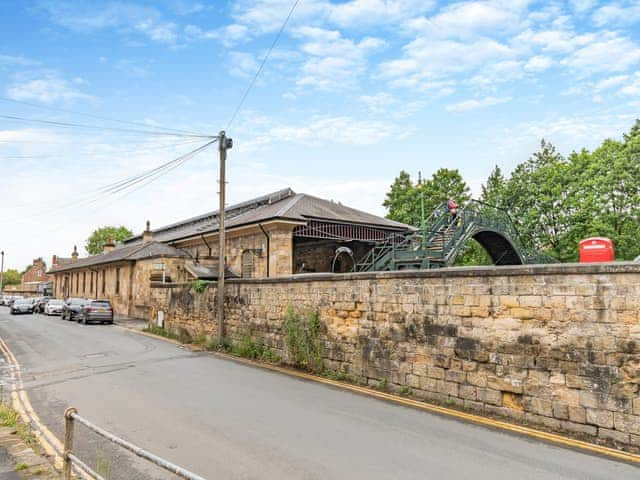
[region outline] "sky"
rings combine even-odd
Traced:
[[[555,144],[564,155],[581,148],[594,149],[604,138],[620,138],[640,114],[640,1],[549,1],[501,0],[446,2],[431,0],[300,0],[236,118],[229,122],[292,7],[295,0],[1,1],[0,8],[0,249],[5,251],[5,267],[23,270],[35,257],[69,256],[75,244],[83,255],[86,238],[101,225],[124,225],[139,234],[148,219],[154,228],[217,208],[217,149],[212,146],[152,182],[143,181],[130,190],[106,194],[103,187],[154,168],[206,143],[206,139],[181,133],[215,135],[224,128],[235,143],[227,159],[228,204],[287,187],[384,216],[384,194],[401,169],[428,177],[440,167],[457,168],[476,194],[495,164],[507,173],[535,151],[542,137]]]

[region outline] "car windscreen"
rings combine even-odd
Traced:
[[[27,300],[19,299],[15,301],[15,305],[29,305],[32,303],[31,300]]]
[[[84,304],[88,302],[84,299],[71,298],[73,299],[69,299],[68,302],[70,304],[76,304],[74,305],[80,304]]]
[[[107,301],[92,301],[91,304],[91,306],[98,307],[103,307],[110,308],[111,306],[109,302]]]
[[[64,302],[60,300],[51,300],[47,303],[50,305],[55,306],[59,306],[63,305]]]

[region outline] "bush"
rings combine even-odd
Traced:
[[[313,312],[309,312],[306,317],[296,313],[290,304],[286,311],[284,325],[285,339],[290,363],[295,366],[306,369],[313,372],[322,372],[323,368],[321,345],[319,337],[320,331],[320,322],[317,313]]]
[[[203,280],[197,280],[191,283],[191,288],[197,292],[200,293],[204,293],[207,288],[212,282],[207,281]]]

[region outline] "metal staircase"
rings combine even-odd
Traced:
[[[556,263],[555,259],[544,254],[525,248],[521,243],[516,229],[508,213],[502,209],[474,200],[463,207],[455,219],[450,215],[444,205],[436,209],[427,220],[423,229],[405,234],[395,234],[372,248],[365,257],[356,264],[355,271],[374,271],[439,268],[452,265],[465,243],[472,238],[479,242],[486,250],[496,265],[509,265],[547,263]]]

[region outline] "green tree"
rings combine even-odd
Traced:
[[[536,152],[525,162],[517,166],[508,181],[505,196],[505,205],[508,209],[518,228],[522,240],[531,247],[547,251],[555,256],[559,256],[562,249],[562,238],[569,224],[570,213],[567,208],[567,199],[571,177],[570,165],[551,143],[542,140],[540,150]]]
[[[387,218],[404,223],[416,226],[419,222],[419,203],[417,211],[415,207],[417,192],[409,174],[406,171],[402,170],[399,175],[392,184],[384,202],[383,205],[388,211]],[[416,211],[418,215],[416,223]]]
[[[3,279],[3,286],[12,285],[17,285],[21,283],[21,273],[14,269],[9,269],[4,272]]]
[[[85,245],[85,249],[91,256],[102,252],[105,244],[110,238],[116,241],[122,241],[133,236],[133,232],[123,226],[118,227],[110,226],[106,226],[95,230],[87,240]]]
[[[419,180],[415,185],[407,172],[402,170],[391,186],[383,204],[388,210],[388,218],[418,227],[421,225],[421,195],[423,195],[425,216],[426,218],[436,209],[444,204],[452,196],[460,205],[470,201],[470,190],[458,170],[442,168],[434,173],[431,178],[426,181]]]

